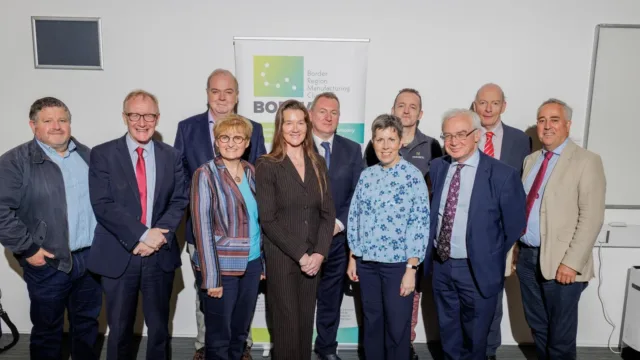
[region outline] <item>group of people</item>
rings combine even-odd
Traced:
[[[525,316],[533,336],[539,359],[575,359],[579,298],[593,274],[592,248],[604,219],[605,178],[601,158],[569,140],[572,110],[566,103],[552,98],[538,107],[535,124],[542,149],[532,153],[531,137],[501,121],[507,103],[501,87],[488,83],[479,89],[470,109],[454,109],[443,114],[441,143],[417,129],[423,113],[421,96],[415,89],[400,90],[389,113],[378,116],[371,125],[372,137],[363,154],[360,145],[335,133],[340,120],[340,101],[334,93],[318,94],[308,109],[296,99],[283,102],[276,113],[273,145],[267,154],[261,125],[235,113],[239,91],[236,78],[228,70],[216,69],[207,79],[208,111],[180,122],[173,147],[153,138],[161,116],[157,97],[140,89],[126,95],[121,116],[127,129],[126,135],[90,149],[71,136],[71,112],[62,101],[49,97],[36,100],[28,113],[34,138],[0,156],[0,242],[13,253],[22,267],[31,303],[31,359],[60,359],[65,309],[68,316],[73,359],[99,359],[95,346],[104,291],[108,326],[107,359],[131,359],[131,345],[139,293],[148,330],[147,359],[168,359],[170,300],[176,268],[181,267],[177,230],[186,212],[185,238],[195,276],[197,334],[194,359],[250,359],[251,340],[250,329],[261,283],[264,279],[273,359],[309,359],[314,351],[319,360],[337,360],[337,337],[346,277],[361,284],[363,347],[366,359],[418,359],[413,346],[423,277],[431,281],[445,359],[495,359],[500,342],[504,279],[515,271],[520,281]]]

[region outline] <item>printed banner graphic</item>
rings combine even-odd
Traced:
[[[273,138],[275,115],[280,104],[289,99],[300,100],[309,108],[315,96],[323,92],[334,92],[340,100],[340,121],[337,133],[360,144],[364,144],[364,125],[368,45],[367,41],[294,40],[258,38],[256,39],[235,39],[235,72],[240,86],[238,113],[262,124],[267,150],[270,150]]]

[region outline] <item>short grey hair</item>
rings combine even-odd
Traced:
[[[542,108],[547,105],[551,104],[555,104],[559,105],[563,108],[564,114],[567,120],[571,122],[573,109],[565,102],[561,100],[554,98],[550,98],[542,103],[539,107],[537,111],[537,114],[539,114]]]
[[[29,112],[29,119],[34,122],[37,121],[38,115],[40,111],[46,108],[56,107],[64,109],[67,114],[70,123],[71,120],[71,114],[69,109],[65,103],[58,99],[53,97],[45,97],[37,100],[31,105]]]
[[[459,108],[457,109],[453,109],[449,110],[443,114],[442,119],[442,128],[446,121],[452,118],[460,116],[465,116],[471,119],[473,129],[479,129],[481,126],[481,120],[478,114],[471,110]]]
[[[402,138],[403,130],[403,126],[400,119],[396,116],[391,114],[382,114],[377,117],[373,122],[371,128],[372,135],[372,139],[374,138],[377,130],[384,130],[388,128],[391,128],[395,130],[400,138]]]
[[[218,68],[220,69],[216,69],[208,76],[207,80],[206,89],[209,89],[209,84],[211,79],[216,76],[219,75],[225,75],[231,77],[233,80],[236,88],[236,92],[237,92],[239,91],[239,87],[238,82],[235,76],[228,70]]]

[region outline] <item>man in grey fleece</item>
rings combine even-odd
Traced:
[[[426,179],[429,171],[430,161],[443,155],[442,147],[437,140],[422,133],[418,128],[418,124],[423,114],[421,96],[417,90],[410,88],[406,88],[399,91],[390,112],[401,119],[403,127],[402,146],[399,152],[404,159],[418,168]],[[413,311],[411,325],[411,360],[417,360],[418,357],[413,348],[413,342],[416,336],[415,329],[417,325],[420,296],[419,287],[416,287],[414,295]],[[377,164],[379,161],[376,156],[371,142],[369,142],[365,151],[365,162],[367,167]],[[426,181],[431,193],[430,181]],[[418,271],[419,275],[423,271]],[[421,283],[418,279],[417,284]]]

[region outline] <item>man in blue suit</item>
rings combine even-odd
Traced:
[[[200,166],[214,158],[214,152],[213,125],[215,121],[235,112],[239,93],[237,80],[230,71],[222,69],[216,69],[208,76],[207,85],[208,110],[201,114],[196,115],[179,122],[174,146],[182,154],[184,171],[187,187],[190,186],[192,175]],[[245,151],[243,159],[253,164],[262,155],[266,154],[262,125],[252,120],[253,129],[249,146]],[[204,339],[205,333],[204,316],[200,310],[199,297],[196,295],[196,316],[198,331],[195,344],[196,352],[194,360],[204,359]],[[190,215],[187,211],[186,232],[187,251],[192,255],[195,250],[195,246]],[[248,350],[251,345],[251,335],[248,336],[248,347],[244,357],[250,358]],[[200,291],[198,285],[194,283],[195,291]]]
[[[477,150],[481,124],[479,116],[470,110],[454,109],[443,115],[442,136],[448,156],[433,160],[431,166],[430,173],[433,189],[433,197],[431,205],[431,228],[426,259],[433,259],[433,289],[445,359],[483,359],[486,355],[487,338],[499,293],[503,290],[506,254],[521,234],[525,226],[525,194],[517,170]]]
[[[319,360],[333,360],[340,359],[337,355],[337,336],[340,319],[340,309],[344,293],[343,288],[347,265],[346,237],[345,233],[350,203],[363,167],[361,146],[353,141],[336,134],[340,113],[340,101],[334,93],[326,92],[316,96],[311,106],[310,113],[314,141],[319,154],[325,159],[329,172],[329,179],[336,212],[336,222],[334,228],[332,243],[326,261],[323,265],[320,282],[318,287],[316,320],[317,336],[315,342],[315,350]]]
[[[532,139],[521,130],[509,126],[502,122],[501,116],[504,112],[507,105],[503,90],[497,85],[489,83],[482,86],[478,91],[472,106],[474,111],[480,116],[482,126],[480,130],[481,136],[478,146],[481,151],[490,156],[504,162],[522,173],[524,160],[532,151]],[[495,360],[497,350],[501,343],[501,324],[503,313],[503,290],[498,295],[497,305],[487,341],[487,360]]]
[[[168,327],[171,295],[175,269],[181,266],[180,250],[175,238],[175,232],[181,220],[188,202],[180,153],[170,146],[152,139],[160,117],[157,100],[154,95],[142,90],[130,92],[123,102],[123,119],[129,131],[122,137],[97,146],[91,152],[89,170],[90,199],[98,222],[88,264],[90,270],[102,276],[102,284],[106,296],[107,318],[109,329],[107,359],[130,359],[132,354],[131,343],[139,293],[142,293],[143,312],[148,329],[148,341],[146,359],[169,359],[169,336]]]

